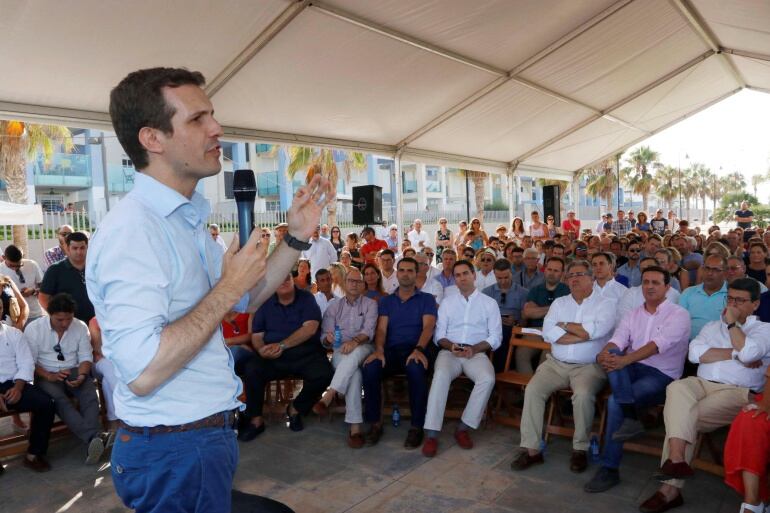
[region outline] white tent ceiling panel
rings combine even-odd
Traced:
[[[558,99],[514,82],[508,82],[415,141],[413,146],[439,151],[450,145],[455,153],[466,154],[478,154],[483,157],[498,160],[510,161],[546,140],[591,117],[592,111]]]
[[[770,2],[763,0],[742,1],[730,0],[695,0],[693,4],[700,15],[717,38],[722,46],[728,48],[761,53],[770,53]]]
[[[712,56],[699,64],[675,76],[628,103],[615,110],[611,114],[627,121],[644,130],[653,131],[695,110],[734,89],[736,85],[732,77],[724,72],[724,68],[719,56]]]
[[[643,132],[600,118],[545,148],[523,162],[524,165],[560,169],[564,169],[566,163],[574,164],[574,171],[597,160],[610,153],[643,136]]]
[[[770,62],[761,60],[735,56],[727,57],[732,60],[740,72],[746,79],[749,85],[755,87],[770,91]]]
[[[107,112],[109,90],[130,70],[155,66],[185,66],[202,72],[209,78],[220,72],[226,62],[233,58],[289,4],[284,0],[222,0],[214,10],[209,0],[177,0],[158,2],[129,2],[89,0],[62,2],[57,0],[23,1],[0,0],[0,31],[4,41],[0,48],[0,61],[3,78],[0,82],[0,99],[4,101]]]
[[[566,34],[614,4],[618,0],[474,0],[422,0],[418,2],[398,0],[382,0],[371,3],[354,0],[327,0],[326,4],[403,33],[412,35],[434,45],[508,71],[553,43],[555,34]],[[538,30],[531,30],[533,20],[537,20]]]
[[[630,3],[522,73],[523,77],[599,109],[604,109],[629,96],[649,83],[652,79],[663,76],[709,49],[697,35],[690,29],[685,20],[667,0],[644,0]]]
[[[392,144],[455,104],[458,99],[469,95],[495,79],[493,75],[425,51],[312,10],[305,10],[214,96],[220,122],[229,126]]]

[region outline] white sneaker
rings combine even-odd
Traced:
[[[96,434],[91,440],[88,447],[87,453],[87,457],[85,463],[88,465],[96,464],[100,459],[104,451],[105,447],[104,441],[101,434]]]
[[[745,503],[741,503],[740,513],[765,513],[766,509],[765,504],[761,503],[758,505],[752,505]]]

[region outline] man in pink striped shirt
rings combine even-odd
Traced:
[[[642,272],[642,290],[645,302],[625,315],[607,344],[597,356],[597,361],[607,373],[612,391],[608,404],[608,416],[603,453],[597,473],[584,487],[585,492],[594,493],[606,491],[620,482],[619,469],[624,441],[644,433],[644,429],[637,417],[639,408],[665,403],[666,397],[666,388],[672,381],[681,377],[688,348],[690,329],[690,318],[687,310],[667,300],[666,295],[670,287],[670,274],[660,266],[650,266]]]

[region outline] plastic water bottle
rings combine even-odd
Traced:
[[[342,343],[342,335],[340,327],[337,325],[335,325],[334,334],[334,340],[333,347],[334,349],[338,349],[341,347]]]
[[[596,435],[592,435],[590,442],[590,458],[593,463],[599,462],[599,446],[598,439]]]
[[[547,449],[547,445],[544,439],[541,439],[539,446],[539,451],[541,455],[545,456],[546,451]]]
[[[392,423],[393,427],[398,427],[400,423],[400,419],[401,417],[399,408],[397,404],[394,404],[393,408],[392,417]]]

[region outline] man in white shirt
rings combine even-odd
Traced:
[[[310,260],[311,269],[315,271],[322,269],[328,269],[330,264],[337,261],[337,254],[335,248],[328,239],[320,238],[320,227],[317,225],[309,241],[311,248],[307,250],[302,251],[301,257]]]
[[[614,310],[615,305],[597,293],[593,287],[593,278],[590,264],[584,260],[574,260],[566,267],[565,276],[571,294],[554,299],[543,322],[543,339],[551,345],[551,352],[545,361],[539,365],[532,379],[526,388],[521,423],[521,449],[511,465],[513,470],[523,470],[533,465],[544,461],[540,448],[542,437],[545,404],[554,391],[567,387],[573,390],[572,399],[575,423],[570,469],[574,472],[583,472],[587,466],[587,452],[595,408],[595,396],[604,386],[607,380],[606,374],[596,362],[596,356],[605,345],[614,326],[614,316],[606,313]]]
[[[616,321],[616,327],[620,324],[621,320],[632,310],[641,306],[645,302],[641,285],[626,289],[617,306]],[[666,298],[670,303],[678,304],[680,293],[670,286],[666,290]],[[647,257],[642,259],[639,264],[640,269],[643,274],[645,269],[658,265],[657,260],[651,257]]]
[[[71,296],[65,292],[53,296],[48,303],[49,317],[42,317],[28,325],[24,333],[24,339],[28,344],[35,364],[36,384],[54,400],[57,413],[76,437],[88,445],[86,464],[97,463],[104,450],[105,439],[101,429],[99,414],[99,402],[93,380],[90,375],[93,358],[93,351],[90,341],[89,332],[85,323],[74,317],[76,306]],[[70,395],[78,399],[78,408],[70,401]]]
[[[14,412],[32,412],[28,450],[22,464],[37,472],[44,472],[50,470],[50,466],[45,457],[47,451],[51,428],[54,420],[55,408],[53,400],[38,387],[30,383],[34,374],[34,361],[28,345],[23,339],[22,332],[14,328],[0,323],[0,411],[7,410]],[[2,305],[0,301],[0,318],[2,315]],[[3,468],[0,464],[0,476],[3,472]]]
[[[708,322],[690,344],[688,359],[698,366],[697,375],[673,382],[668,386],[664,411],[666,433],[661,460],[661,469],[655,477],[662,481],[661,487],[639,507],[642,512],[664,511],[683,504],[682,490],[685,479],[694,475],[690,465],[698,432],[709,432],[729,424],[746,404],[754,401],[754,396],[765,388],[765,372],[770,362],[770,323],[762,322],[752,315],[759,305],[759,286],[756,280],[745,278],[735,280],[728,288],[727,303],[720,320]]]
[[[628,289],[623,285],[614,279],[614,256],[609,253],[603,252],[598,252],[591,256],[590,260],[594,279],[593,288],[600,296],[613,302],[613,309],[609,310],[614,318],[615,307],[617,306],[618,302]]]
[[[391,294],[399,287],[397,273],[394,267],[395,263],[395,255],[392,250],[386,249],[381,251],[377,257],[377,261],[382,275],[382,284],[383,288],[387,294]]]
[[[323,316],[330,302],[337,297],[332,291],[332,279],[331,272],[327,269],[319,269],[315,274],[315,280],[317,288],[317,292],[313,295],[321,311],[321,315]]]
[[[493,271],[494,264],[497,259],[497,257],[494,251],[490,249],[486,249],[481,254],[479,258],[479,268],[476,273],[475,284],[476,289],[482,290],[496,283],[495,275]]]
[[[5,248],[4,255],[4,261],[0,268],[0,273],[9,277],[17,286],[22,295],[25,299],[29,308],[29,312],[27,320],[27,324],[40,317],[45,314],[38,300],[39,289],[43,279],[43,275],[39,266],[34,260],[23,258],[23,254],[21,250],[14,245],[10,245]]]
[[[213,223],[209,225],[209,232],[213,240],[226,252],[227,250],[227,245],[223,238],[221,237],[220,232],[220,227],[216,224]]]
[[[415,219],[413,224],[414,228],[407,234],[407,237],[410,241],[412,246],[416,251],[420,251],[422,248],[430,243],[430,238],[427,232],[422,229],[422,223],[420,219]]]
[[[427,457],[435,456],[438,446],[437,436],[442,427],[447,398],[451,382],[464,373],[475,384],[454,436],[459,446],[464,449],[471,449],[474,445],[467,431],[478,428],[495,383],[494,367],[485,353],[500,347],[502,326],[499,310],[495,301],[475,288],[475,271],[472,263],[462,260],[455,263],[453,270],[455,281],[460,293],[447,296],[440,304],[434,341],[441,349],[436,360],[433,379],[428,398],[428,404],[424,428],[426,438],[421,452]]]

